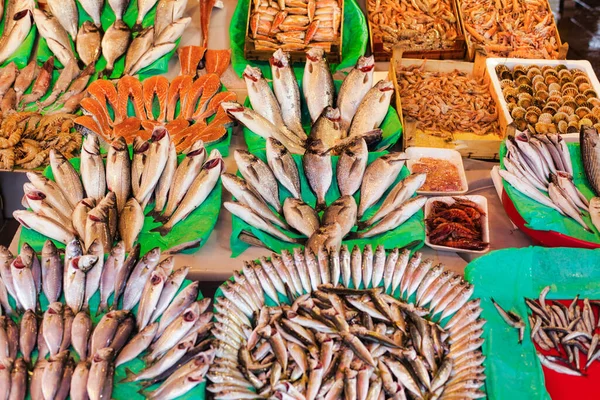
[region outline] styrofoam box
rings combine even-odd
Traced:
[[[544,65],[552,66],[565,65],[568,69],[577,68],[583,70],[587,75],[593,88],[600,95],[600,83],[589,61],[585,60],[555,60],[533,59],[501,58],[487,58],[486,63],[492,83],[493,89],[497,93],[501,107],[506,119],[510,124],[513,120],[508,110],[507,103],[503,96],[500,86],[500,81],[495,71],[496,65],[506,65],[512,71],[515,65],[523,65],[527,66],[531,65],[546,66]],[[575,142],[579,141],[579,133],[560,134],[567,142]]]
[[[466,193],[468,190],[468,184],[461,155],[457,150],[450,149],[423,147],[410,147],[404,151],[408,157],[407,164],[407,168],[412,172],[412,168],[414,164],[424,157],[427,157],[446,160],[454,164],[457,168],[461,182],[461,190],[452,192],[430,191],[417,190],[417,194],[426,195],[457,195]]]
[[[479,195],[468,195],[466,196],[459,196],[459,198],[469,200],[477,204],[484,213],[481,223],[482,231],[482,240],[487,243],[490,243],[490,233],[487,201],[486,197]],[[482,254],[489,251],[490,246],[483,250],[475,250],[463,249],[451,247],[432,244],[429,240],[429,233],[427,230],[425,244],[429,247],[437,250],[446,251],[451,251],[461,253]],[[450,204],[454,204],[455,202],[454,198],[450,196],[443,196],[441,197],[432,197],[428,199],[425,205],[424,216],[426,221],[430,216],[433,202],[436,201],[441,201]]]

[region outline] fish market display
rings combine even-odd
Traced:
[[[317,48],[322,49],[326,52],[330,51],[333,45],[340,45],[343,1],[333,0],[328,1],[306,0],[291,0],[265,3],[260,0],[252,0],[247,36],[247,40],[253,41],[254,49],[272,51],[279,49],[286,51],[303,52],[309,48]]]
[[[483,49],[487,56],[523,58],[557,59],[559,54],[559,44],[557,38],[556,26],[553,14],[546,0],[533,0],[525,2],[517,2],[485,0],[459,0],[458,5],[462,14],[465,34],[469,37],[474,47]]]
[[[83,100],[80,105],[85,115],[75,120],[76,125],[85,130],[96,133],[109,143],[119,137],[123,137],[128,144],[133,144],[135,138],[149,139],[155,126],[164,126],[169,132],[170,139],[176,147],[176,152],[180,153],[189,148],[196,141],[201,140],[206,144],[223,140],[232,121],[220,105],[225,102],[236,101],[236,96],[234,92],[221,91],[221,84],[218,74],[208,74],[195,79],[189,75],[180,75],[170,82],[164,76],[154,76],[142,81],[130,76],[121,78],[116,85],[106,80],[97,80],[90,84],[88,91],[90,97]],[[134,113],[130,116],[127,109],[130,101],[133,105]]]
[[[518,130],[528,129],[530,133],[539,133],[543,134],[552,133],[578,133],[581,125],[594,126],[600,130],[600,100],[587,75],[584,71],[575,68],[569,69],[563,65],[554,66],[522,65],[516,65],[511,69],[505,65],[498,65],[495,71],[500,81],[500,86],[510,114]]]
[[[96,240],[86,253],[77,239],[67,245],[63,259],[51,241],[46,242],[39,258],[26,242],[15,258],[4,246],[0,248],[1,263],[0,286],[5,289],[0,306],[0,363],[2,373],[9,377],[0,384],[0,393],[10,393],[10,399],[24,399],[27,393],[34,399],[109,399],[126,393],[139,392],[149,399],[173,399],[191,391],[202,382],[216,354],[209,337],[213,315],[210,309],[210,299],[197,300],[200,295],[197,282],[193,283],[186,279],[189,267],[173,270],[174,262],[172,256],[161,260],[160,249],[156,248],[142,256],[139,245],[126,254],[123,242],[114,247],[105,261],[101,242]],[[97,303],[99,297],[101,302],[96,311],[89,308]]]
[[[94,71],[93,66],[80,70],[75,60],[71,61],[66,67],[59,71],[58,77],[52,87],[53,75],[55,71],[54,58],[52,57],[40,67],[35,59],[24,68],[19,70],[15,63],[10,63],[4,68],[0,70],[0,110],[4,114],[14,111],[36,111],[43,114],[72,113],[79,109],[79,103],[85,95],[85,89],[89,80]]]
[[[431,206],[431,210],[426,219],[427,233],[429,239],[432,244],[463,249],[474,250],[485,250],[490,244],[483,241],[482,228],[483,219],[485,218],[485,212],[475,203],[469,200],[455,196],[452,204],[440,200],[434,201]]]
[[[347,248],[330,252],[321,247],[317,254],[300,248],[254,262],[245,262],[243,271],[235,272],[233,280],[223,283],[215,299],[216,321],[213,333],[217,340],[217,356],[207,375],[210,385],[206,388],[218,399],[268,398],[327,399],[431,398],[446,399],[472,399],[486,396],[480,389],[485,379],[481,349],[484,320],[480,318],[479,299],[470,300],[474,288],[460,277],[416,253],[412,258],[408,250],[394,249],[388,256],[380,245],[374,252],[368,244],[362,252],[357,247],[350,253]],[[451,317],[444,326],[439,323],[447,317]]]
[[[43,39],[40,45],[41,53],[37,56],[44,60],[52,55],[64,66],[74,61],[87,66],[94,65],[102,76],[117,78],[122,75],[136,75],[175,49],[178,41],[191,21],[191,17],[184,16],[188,0],[138,0],[136,5],[138,13],[134,20],[130,15],[124,15],[129,6],[129,1],[108,1],[105,5],[103,1],[82,0],[78,3],[93,20],[84,22],[79,20],[79,11],[75,0],[48,0],[48,10],[33,9],[33,17]],[[102,25],[102,15],[105,8],[111,9],[116,19],[111,23]],[[156,9],[153,21],[147,21],[146,17],[152,9]]]
[[[453,3],[447,0],[439,1],[434,3],[426,0],[413,2],[393,0],[369,0],[366,4],[373,40],[383,42],[383,49],[388,52],[392,52],[392,47],[399,46],[405,51],[422,51],[454,48],[457,39],[461,37],[461,31],[458,25]]]
[[[271,67],[274,77],[272,90],[259,69],[247,65],[244,76],[252,109],[234,103],[223,103],[222,107],[232,116],[254,133],[266,139],[275,138],[294,154],[302,154],[310,148],[318,148],[323,151],[332,149],[335,154],[356,137],[362,137],[371,145],[377,144],[382,138],[380,127],[388,112],[394,88],[390,81],[382,80],[373,85],[374,57],[361,57],[342,83],[336,97],[336,92],[333,79],[322,49],[312,49],[307,52],[307,59],[302,84],[303,94],[310,118],[311,126],[308,137],[303,127],[300,89],[290,63],[289,55],[278,49],[271,59]]]
[[[409,121],[416,121],[419,129],[426,130],[437,136],[448,137],[457,132],[472,132],[479,135],[492,134],[501,134],[498,122],[498,110],[490,92],[489,84],[468,74],[455,70],[451,72],[436,72],[424,70],[425,62],[419,66],[398,67],[397,72],[399,89],[402,105],[402,111]]]
[[[82,140],[81,134],[75,132],[73,128],[76,115],[63,113],[44,116],[34,112],[19,112],[9,111],[0,115],[0,168],[8,170],[17,169],[35,169],[48,164],[51,153],[55,151],[63,153],[65,157],[71,158],[78,154],[81,146]]]
[[[564,140],[557,134],[538,135],[533,136],[527,131],[517,133],[514,138],[510,136],[506,143],[508,151],[503,161],[504,170],[500,170],[500,175],[513,187],[522,194],[543,205],[555,210],[564,216],[573,219],[586,231],[593,232],[583,217],[589,213],[589,203],[587,199],[573,183],[573,166],[569,150]],[[583,148],[587,146],[585,137],[587,130],[582,126],[582,154],[586,154]],[[597,139],[598,133],[591,128]]]
[[[453,192],[463,190],[461,178],[457,166],[453,163],[447,160],[430,157],[421,157],[412,164],[411,171],[414,173],[423,173],[427,174],[427,178],[421,189],[422,191],[443,192]]]
[[[149,214],[164,224],[151,230],[165,236],[180,222],[184,220],[206,200],[218,183],[223,166],[223,160],[218,150],[214,150],[207,156],[202,140],[195,142],[180,163],[167,129],[163,127],[156,127],[149,141],[139,140],[135,142],[132,160],[124,138],[120,137],[111,142],[106,159],[106,166],[100,152],[98,138],[89,131],[83,143],[79,172],[57,151],[50,152],[53,181],[37,173],[28,173],[29,182],[24,185],[25,196],[22,203],[32,211],[19,210],[12,214],[25,227],[65,244],[78,237],[88,250],[95,240],[101,242],[105,253],[109,253],[117,238],[123,241],[126,252],[133,248],[144,226],[144,210],[154,197],[154,206]]]
[[[229,49],[222,50],[206,49],[206,47],[196,46],[186,46],[180,48],[178,52],[181,70],[180,75],[189,75],[193,77],[200,75],[198,71],[203,70],[208,74],[214,74],[221,76],[229,67],[231,59],[231,50]]]
[[[413,174],[394,185],[403,167],[406,158],[404,153],[391,153],[383,155],[367,164],[368,152],[365,140],[357,137],[344,151],[337,162],[337,177],[332,173],[332,157],[329,153],[311,149],[300,160],[299,156],[293,157],[282,144],[271,137],[267,142],[266,162],[247,151],[237,150],[234,155],[239,170],[243,179],[231,174],[223,174],[223,186],[235,197],[235,202],[225,202],[225,209],[251,226],[268,234],[283,242],[294,243],[304,243],[316,253],[321,245],[338,249],[344,238],[369,238],[395,229],[409,219],[422,208],[426,200],[423,196],[412,197],[425,180],[425,174]],[[307,197],[302,191],[299,172],[302,168],[309,186],[304,190],[313,192],[317,203],[311,206],[302,200]],[[327,204],[325,198],[332,185],[333,179],[337,179],[340,197]],[[281,196],[279,191],[284,188],[291,193],[290,197]],[[371,208],[381,200],[385,200],[376,212]],[[351,232],[356,224],[360,230]]]

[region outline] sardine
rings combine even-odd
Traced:
[[[356,65],[345,78],[339,90],[337,101],[337,106],[341,113],[342,125],[345,130],[349,128],[358,108],[362,101],[373,85],[373,76],[375,67],[374,56],[368,57],[360,57]]]
[[[102,53],[106,61],[106,65],[101,74],[104,76],[110,77],[114,68],[114,64],[118,58],[119,58],[126,52],[131,40],[131,32],[128,26],[121,20],[117,19],[106,31],[101,42]]]
[[[301,199],[301,189],[298,168],[291,154],[281,142],[274,138],[268,138],[266,145],[266,153],[268,165],[279,182],[297,199]]]
[[[106,186],[105,169],[100,152],[98,138],[95,134],[88,134],[85,138],[82,148],[80,170],[83,184],[87,196],[99,201],[103,198],[106,192]]]
[[[372,88],[367,93],[358,107],[349,130],[349,136],[354,136],[363,134],[379,127],[383,121],[388,111],[394,89],[393,84],[389,81],[385,80],[381,80]]]
[[[140,32],[132,41],[127,51],[125,60],[125,64],[124,73],[130,74],[131,70],[137,62],[143,55],[149,51],[152,46],[154,42],[155,31],[154,26],[149,26]]]
[[[322,216],[322,224],[324,225],[336,223],[340,225],[342,236],[343,238],[349,233],[356,223],[357,217],[357,205],[355,200],[351,195],[346,195],[339,198],[328,206]]]
[[[279,49],[273,55],[270,59],[271,68],[273,79],[273,89],[281,108],[282,117],[288,129],[294,133],[300,140],[306,140],[307,136],[302,126],[301,119],[301,108],[299,88],[296,78],[292,69],[289,54]]]
[[[266,163],[254,155],[244,150],[235,150],[234,157],[240,173],[249,185],[271,206],[280,214],[282,210],[279,197],[277,181],[273,173]]]
[[[333,176],[331,155],[320,140],[310,141],[309,147],[303,157],[303,164],[304,172],[310,187],[317,197],[316,205],[315,207],[317,211],[323,210],[326,206],[325,199],[326,194],[331,185]]]
[[[397,178],[404,165],[406,158],[405,153],[397,152],[387,154],[373,161],[366,169],[361,186],[360,195],[360,204],[358,210],[358,216],[360,217],[366,212],[368,208],[378,202],[385,192]]]
[[[307,237],[309,237],[320,227],[319,216],[315,210],[301,200],[290,197],[285,199],[283,207],[283,212],[287,223],[293,228]]]

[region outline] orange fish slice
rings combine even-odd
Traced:
[[[100,128],[104,136],[110,137],[111,127],[109,121],[110,119],[106,109],[102,106],[100,102],[94,98],[88,97],[81,100],[80,105],[86,114],[91,116]]]
[[[193,119],[195,115],[198,115],[205,111],[208,105],[208,103],[219,91],[221,87],[220,79],[217,75],[213,74],[206,74],[207,77],[205,81],[201,97],[199,98],[198,103],[193,112],[191,118]]]
[[[215,96],[211,98],[206,107],[204,111],[200,113],[196,112],[192,118],[198,123],[202,123],[206,124],[206,120],[216,113],[219,108],[220,110],[220,104],[223,102],[233,102],[237,101],[237,95],[233,92],[218,92]]]
[[[122,136],[126,139],[128,144],[132,144],[133,136],[130,142],[127,138],[133,134],[135,135],[140,129],[142,121],[136,117],[129,117],[113,127],[113,137],[117,137]]]
[[[135,113],[138,118],[145,120],[146,116],[144,108],[144,102],[142,84],[138,79],[131,76],[125,76],[120,78],[117,84],[118,97],[117,102],[118,109],[122,116],[127,118],[128,112],[127,113],[129,97],[131,97]]]
[[[131,131],[128,135],[124,136],[125,139],[128,144],[133,142],[135,138],[135,137],[139,137],[145,141],[149,140],[152,135],[152,131],[150,131],[143,129],[142,129],[135,131]]]
[[[232,120],[223,109],[219,109],[213,121],[207,126],[200,124],[195,124],[183,130],[180,133],[174,141],[176,144],[176,149],[179,153],[191,146],[191,144],[200,139],[207,143],[214,142],[222,139],[227,132],[227,128],[232,124]]]
[[[163,76],[154,76],[147,79],[143,82],[143,94],[147,117],[151,120],[157,119],[159,121],[164,121],[166,114],[167,98],[169,87],[169,80]],[[155,95],[158,100],[160,110],[158,118],[155,118],[153,114],[153,106]]]
[[[203,46],[208,46],[209,34],[209,29],[210,21],[212,10],[217,0],[200,0],[201,29],[202,35],[203,40],[202,41]]]
[[[108,104],[112,107],[114,114],[113,126],[120,123],[126,117],[119,112],[118,107],[118,98],[117,91],[113,83],[107,80],[100,79],[93,82],[87,89],[88,93],[102,104],[107,110],[107,114],[110,115],[107,108]]]
[[[196,105],[202,94],[204,90],[204,86],[207,81],[211,75],[203,75],[193,82],[186,94],[185,99],[182,103],[183,105],[179,117],[187,119],[191,117],[194,112]]]
[[[187,120],[183,119],[176,119],[166,124],[165,127],[171,136],[175,136],[185,129],[189,126],[189,122]]]
[[[105,140],[109,141],[113,140],[109,136],[105,136],[103,132],[94,118],[88,115],[82,115],[84,116],[77,117],[74,121],[77,130],[83,134],[86,132],[81,132],[81,129],[91,131],[104,138]],[[77,127],[79,124],[82,128]]]
[[[156,126],[162,126],[163,124],[164,123],[152,120],[146,120],[141,122],[141,129],[148,130],[152,131]]]
[[[171,121],[174,120],[177,103],[179,101],[181,106],[180,109],[180,115],[183,108],[185,98],[192,84],[193,80],[191,76],[187,75],[180,75],[173,80],[170,85],[168,93],[167,110],[167,121]]]
[[[231,50],[227,49],[228,50],[207,50],[205,58],[206,72],[209,73],[214,73],[220,76],[226,71],[230,63],[231,55]]]
[[[204,55],[207,47],[195,46],[186,46],[180,48],[178,53],[181,69],[180,75],[185,75],[196,76],[196,73],[198,66]]]

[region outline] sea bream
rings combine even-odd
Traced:
[[[401,152],[397,152],[384,155],[375,160],[366,168],[361,186],[360,195],[360,202],[358,210],[358,216],[360,217],[365,213],[368,208],[377,203],[386,191],[397,178],[404,165],[407,158],[405,153]]]
[[[333,79],[328,62],[324,57],[324,50],[318,47],[313,47],[306,52],[306,61],[302,84],[304,97],[313,123],[319,118],[327,107],[332,107],[334,102],[335,88],[334,89]]]
[[[339,91],[337,101],[337,106],[341,113],[342,125],[345,130],[349,128],[359,106],[361,102],[373,85],[373,76],[375,67],[374,56],[368,57],[360,57],[356,65],[349,73],[344,80]]]
[[[357,109],[351,124],[349,131],[349,136],[353,136],[360,135],[378,128],[383,121],[388,111],[394,89],[392,82],[385,80],[381,80],[367,92]]]
[[[341,153],[338,160],[336,177],[341,196],[348,195],[354,195],[360,188],[367,165],[368,159],[368,148],[364,138],[355,138]]]
[[[270,122],[277,127],[281,127],[285,125],[281,112],[280,106],[271,88],[266,80],[263,76],[260,68],[247,65],[244,71],[243,76],[245,81],[249,99],[253,109]]]
[[[280,141],[274,138],[267,138],[266,151],[267,162],[274,175],[277,179],[295,198],[300,199],[301,197],[301,189],[298,168],[291,154]]]
[[[108,190],[115,193],[116,199],[117,211],[120,213],[123,209],[131,193],[131,163],[128,148],[125,140],[122,136],[114,139],[108,150],[106,162],[106,182]]]
[[[235,150],[234,156],[238,169],[242,176],[251,187],[271,206],[280,214],[282,209],[280,201],[277,181],[273,173],[266,163],[246,150]]]
[[[35,22],[41,36],[45,39],[48,46],[54,55],[60,62],[63,65],[67,65],[71,60],[76,59],[72,49],[68,31],[64,28],[56,17],[36,8],[32,10]],[[77,32],[77,28],[75,28],[74,36]]]
[[[332,108],[331,106],[326,106],[322,111],[322,112],[316,119],[311,129],[310,141],[320,140],[327,149],[333,148],[344,137],[345,133],[341,124],[341,117],[339,109]]]
[[[161,126],[156,126],[152,133],[151,142],[147,154],[147,159],[146,166],[142,175],[139,191],[135,198],[140,204],[144,204],[146,200],[151,194],[159,180],[168,160],[170,144],[170,137],[166,128]]]
[[[99,141],[97,135],[89,133],[85,138],[82,147],[81,156],[80,173],[84,188],[87,196],[99,201],[103,198],[106,192],[106,187],[105,168],[100,154]]]
[[[289,54],[278,49],[269,60],[273,78],[273,89],[281,108],[282,113],[282,117],[288,129],[292,131],[298,138],[304,141],[308,138],[302,126],[301,119],[301,107],[299,87],[291,66]]]
[[[320,140],[311,140],[309,146],[303,157],[303,164],[304,172],[310,187],[317,197],[317,201],[315,207],[317,211],[323,210],[326,206],[325,201],[325,197],[331,185],[333,177],[332,164],[332,160],[329,151]]]
[[[0,63],[3,63],[10,58],[21,45],[31,30],[32,24],[31,10],[27,9],[24,9],[15,13],[13,18],[14,24],[11,29],[9,22],[7,21],[3,31],[9,33],[0,39]]]
[[[286,222],[293,228],[307,237],[309,237],[319,228],[320,224],[319,217],[316,211],[306,203],[299,199],[289,197],[285,199],[283,206],[283,212]]]

